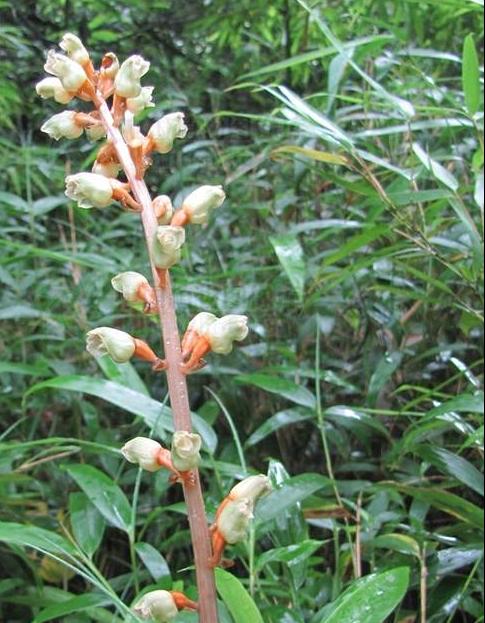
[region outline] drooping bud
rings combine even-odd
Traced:
[[[95,161],[92,168],[92,173],[99,175],[112,179],[117,177],[121,170],[121,165],[116,162],[106,163],[106,164]]]
[[[86,349],[93,357],[98,357],[108,354],[116,363],[125,363],[129,361],[135,353],[136,347],[136,341],[130,334],[110,327],[99,327],[87,333]]]
[[[88,78],[84,70],[78,63],[64,55],[50,49],[44,68],[46,72],[59,78],[65,90],[72,93],[76,93],[83,85]]]
[[[150,472],[156,472],[164,467],[158,462],[157,457],[163,449],[161,445],[156,441],[152,439],[143,437],[137,437],[127,442],[122,448],[121,452],[126,460],[131,463],[137,464],[143,469]]]
[[[157,267],[161,269],[168,269],[175,265],[180,260],[182,247],[185,242],[185,231],[182,227],[166,226],[158,226],[156,234],[156,240],[153,246],[154,260]]]
[[[127,99],[126,104],[127,109],[135,115],[144,110],[145,108],[154,107],[154,104],[152,100],[152,95],[154,90],[154,86],[146,86],[141,89],[140,93],[137,97],[129,98]]]
[[[166,115],[150,127],[148,135],[152,149],[162,154],[170,152],[176,139],[182,139],[186,137],[188,130],[184,120],[185,117],[183,113],[178,112]]]
[[[173,224],[182,225],[186,223],[199,224],[207,224],[211,213],[215,209],[219,208],[225,200],[226,196],[222,186],[214,186],[206,185],[194,190],[184,201],[180,213],[176,213]]]
[[[244,499],[249,499],[254,506],[259,499],[259,498],[272,491],[272,486],[269,478],[263,475],[249,477],[237,484],[231,491],[229,497],[234,501]]]
[[[151,292],[152,289],[147,279],[142,274],[132,271],[128,271],[116,275],[111,281],[112,287],[118,292],[122,293],[124,299],[129,302],[146,301],[145,296],[147,292]]]
[[[73,139],[78,138],[83,134],[83,126],[76,123],[76,117],[77,113],[74,111],[64,111],[49,118],[41,127],[41,131],[48,134],[52,138],[56,140],[63,138]]]
[[[181,472],[187,472],[197,468],[201,462],[200,450],[202,446],[202,440],[200,436],[201,435],[189,433],[184,431],[179,431],[174,434],[172,441],[172,461],[175,468]]]
[[[72,33],[66,33],[63,37],[59,45],[71,59],[83,66],[87,64],[90,60],[89,54],[79,37]]]
[[[113,191],[114,187],[121,184],[116,181],[95,173],[83,173],[71,175],[66,178],[66,189],[65,194],[71,199],[77,202],[80,208],[104,207],[108,206],[113,200]]]
[[[248,497],[243,499],[228,502],[225,506],[217,521],[217,527],[218,531],[226,543],[233,545],[246,539],[250,522],[253,518],[253,505]]]
[[[133,610],[142,620],[152,620],[161,623],[171,623],[177,616],[179,610],[185,609],[198,610],[198,605],[181,593],[164,591],[165,590],[157,590],[146,593],[134,606]]]
[[[91,142],[97,141],[106,138],[106,131],[102,123],[92,125],[85,128],[86,134]]]
[[[139,55],[132,55],[122,63],[115,77],[114,84],[115,93],[119,96],[125,98],[134,98],[139,96],[142,89],[140,80],[148,71],[151,64]]]
[[[116,55],[112,52],[107,52],[104,56],[102,60],[100,72],[100,78],[104,78],[114,80],[119,70],[120,66],[119,61]]]
[[[248,317],[240,315],[227,315],[211,324],[208,328],[206,335],[211,347],[211,350],[215,353],[225,355],[230,353],[233,349],[233,343],[242,341],[247,337],[249,332],[248,324]]]
[[[36,91],[39,96],[44,99],[53,98],[57,103],[65,104],[73,99],[74,95],[66,90],[59,78],[51,76],[53,77],[47,77],[36,84]]]
[[[160,195],[155,198],[152,203],[153,209],[159,225],[167,225],[171,222],[174,212],[173,204],[169,196],[164,195]]]
[[[214,314],[206,312],[201,312],[192,319],[189,324],[182,341],[182,347],[183,357],[185,358],[189,357],[199,339],[207,334],[209,326],[215,322],[218,318]]]

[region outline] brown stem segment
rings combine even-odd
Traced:
[[[192,431],[192,425],[186,376],[182,372],[181,367],[183,362],[175,308],[170,279],[167,271],[164,288],[160,287],[159,275],[153,260],[152,246],[158,224],[152,206],[152,200],[144,181],[136,178],[136,170],[127,146],[120,132],[114,125],[112,115],[104,101],[99,107],[101,119],[116,150],[134,195],[143,209],[141,214],[152,270],[168,369],[167,374],[168,384],[175,429],[188,431]],[[192,539],[199,596],[199,623],[218,623],[216,593],[214,573],[209,564],[212,554],[211,543],[198,470],[194,470],[193,486],[184,486],[184,491]]]

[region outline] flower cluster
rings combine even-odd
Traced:
[[[91,171],[67,175],[65,194],[83,209],[106,208],[116,201],[129,211],[139,213],[153,225],[147,238],[155,283],[153,287],[144,275],[130,270],[115,275],[110,282],[128,303],[141,307],[145,313],[162,312],[168,271],[181,260],[188,225],[207,225],[212,213],[224,203],[226,196],[222,186],[205,184],[187,193],[177,210],[168,196],[160,195],[151,201],[143,179],[155,153],[167,154],[174,148],[175,142],[186,137],[188,130],[183,112],[172,112],[155,121],[145,134],[135,122],[136,115],[154,105],[152,99],[154,87],[142,85],[141,79],[149,72],[150,63],[139,55],[132,55],[121,63],[113,52],[106,53],[97,69],[93,64],[89,53],[76,35],[67,32],[59,44],[62,51],[49,50],[44,68],[49,75],[35,86],[39,96],[66,106],[76,99],[86,103],[92,109],[86,112],[69,109],[54,115],[42,125],[41,130],[55,140],[80,138],[85,133],[90,141],[102,141]],[[183,339],[182,352],[162,358],[144,341],[114,327],[96,327],[86,334],[86,350],[95,357],[109,356],[117,364],[125,364],[135,357],[150,363],[153,370],[173,372],[172,366],[178,366],[177,375],[192,373],[204,365],[204,356],[210,352],[224,355],[231,352],[235,343],[244,340],[248,334],[248,318],[241,315],[228,315],[221,318],[203,311],[192,320]],[[137,437],[128,441],[120,451],[126,460],[149,472],[168,469],[172,482],[182,484],[186,489],[198,485],[197,470],[201,461],[202,438],[198,435],[184,430],[175,430],[170,450],[151,438]],[[235,487],[221,505],[212,530],[213,558],[207,562],[207,570],[220,562],[225,546],[244,540],[257,500],[270,489],[269,480],[262,475],[247,479]],[[165,623],[173,621],[181,609],[198,610],[198,605],[181,593],[158,590],[144,594],[135,604],[133,610],[140,618]],[[127,181],[118,178],[124,171]]]

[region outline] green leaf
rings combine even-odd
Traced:
[[[87,593],[85,594],[79,595],[61,603],[52,605],[44,609],[35,617],[32,623],[42,623],[56,619],[75,612],[83,611],[88,608],[98,606],[108,605],[110,601],[105,595],[94,593]]]
[[[380,392],[382,391],[400,365],[402,360],[402,353],[396,351],[383,357],[378,363],[369,383],[368,394],[368,402],[371,407],[375,406],[379,397]]]
[[[37,364],[28,364],[8,362],[0,362],[0,374],[7,373],[34,376],[45,376],[50,374],[49,369],[45,364],[41,362]]]
[[[286,379],[266,374],[255,373],[253,374],[241,375],[236,377],[236,382],[243,384],[250,384],[264,390],[278,395],[297,404],[313,409],[316,407],[316,398],[309,390]]]
[[[473,465],[468,461],[460,456],[440,447],[428,445],[422,445],[413,450],[426,461],[430,463],[444,473],[458,480],[482,496],[484,495],[484,478],[482,473]]]
[[[65,468],[70,475],[89,498],[94,505],[103,516],[111,525],[124,531],[129,533],[131,518],[131,510],[130,503],[121,489],[111,478],[93,466],[80,464],[78,465],[70,465]]]
[[[270,550],[262,554],[258,559],[256,565],[257,569],[263,569],[268,563],[275,562],[285,563],[291,567],[300,564],[306,560],[325,544],[323,541],[305,540],[300,543],[293,545],[278,548]]]
[[[54,532],[33,526],[7,522],[0,522],[0,540],[8,544],[12,544],[31,547],[40,551],[53,554],[57,556],[73,556],[76,552],[74,547],[68,541],[58,534]]]
[[[256,520],[259,525],[266,523],[276,518],[289,508],[301,502],[318,491],[331,485],[331,481],[327,478],[318,474],[303,474],[287,480],[277,489],[261,500],[256,509]]]
[[[171,409],[159,402],[141,393],[114,382],[98,378],[72,375],[56,377],[32,386],[26,393],[25,397],[42,390],[49,389],[65,390],[85,393],[105,400],[128,412],[140,417],[151,427],[158,426],[157,432],[163,439],[166,433],[172,433],[174,429]],[[211,427],[201,418],[193,413],[192,418],[195,429],[202,437],[206,447],[212,454],[217,446],[217,438]]]
[[[74,536],[81,549],[90,557],[96,552],[102,541],[105,529],[105,520],[104,518],[86,494],[81,492],[70,493],[69,502],[70,520]]]
[[[271,157],[277,156],[280,154],[291,154],[303,156],[319,162],[336,165],[349,166],[349,161],[347,157],[341,155],[314,149],[306,148],[294,145],[284,145],[272,150]]]
[[[429,155],[416,141],[413,145],[413,151],[426,169],[437,179],[443,183],[446,187],[455,192],[459,189],[459,183],[454,175]]]
[[[473,34],[469,34],[466,38],[464,43],[463,58],[463,86],[465,97],[466,106],[470,116],[474,116],[479,111],[481,102],[480,64]]]
[[[216,582],[217,590],[220,596],[229,610],[234,620],[234,623],[263,623],[263,619],[255,603],[242,584],[236,577],[221,569],[216,569]]]
[[[289,425],[302,422],[312,418],[315,415],[311,412],[306,413],[302,410],[294,409],[288,409],[277,413],[268,419],[255,431],[252,434],[246,442],[246,447],[251,447],[259,443],[270,435]]]
[[[398,568],[379,574],[371,575],[354,582],[330,607],[325,609],[325,617],[318,623],[383,623],[402,601],[408,590],[410,573],[408,568]]]
[[[456,495],[437,488],[423,487],[420,488],[391,482],[390,486],[405,494],[425,502],[446,513],[474,526],[483,532],[484,526],[484,513],[483,509],[464,499]]]
[[[386,535],[381,535],[369,542],[369,545],[375,547],[398,552],[406,555],[410,555],[420,559],[421,554],[419,544],[411,537],[407,535],[397,534],[384,534]]]
[[[157,582],[164,578],[171,578],[170,570],[166,561],[162,555],[150,544],[144,542],[140,542],[135,545],[135,550],[155,581]]]
[[[305,285],[306,267],[303,249],[296,235],[290,234],[282,234],[282,235],[270,237],[270,241],[281,264],[295,290],[299,300],[303,302]]]

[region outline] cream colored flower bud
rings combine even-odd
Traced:
[[[126,102],[127,109],[134,114],[137,114],[142,111],[146,108],[153,107],[155,105],[152,100],[152,95],[154,90],[154,86],[147,86],[142,88],[140,94],[136,97],[127,99]]]
[[[126,98],[134,98],[140,95],[142,88],[140,82],[141,77],[147,73],[151,64],[142,57],[138,55],[131,56],[122,63],[116,75],[114,83],[115,92],[118,96]]]
[[[53,116],[44,123],[41,127],[41,131],[47,133],[52,138],[56,140],[63,138],[74,139],[80,137],[83,132],[83,127],[77,124],[75,120],[77,112],[73,111],[64,111]]]
[[[69,198],[78,203],[79,207],[85,208],[100,207],[107,207],[112,201],[113,188],[115,183],[120,184],[116,181],[95,173],[79,173],[66,177],[66,189],[65,193]]]
[[[91,141],[97,141],[106,138],[106,131],[103,124],[96,124],[94,125],[88,126],[85,128],[86,134]]]
[[[261,475],[256,476],[252,476],[237,484],[231,491],[229,497],[233,500],[250,499],[253,505],[256,503],[259,498],[272,491],[272,486],[268,477]]]
[[[182,139],[186,137],[188,129],[185,123],[183,113],[178,112],[166,115],[150,127],[148,134],[153,143],[155,151],[164,154],[170,152],[176,139]]]
[[[67,54],[70,58],[81,65],[84,65],[89,62],[90,59],[89,54],[83,44],[80,38],[72,33],[66,33],[63,37],[59,45]]]
[[[44,99],[53,98],[57,103],[65,104],[73,99],[73,95],[64,89],[62,82],[56,77],[47,77],[36,84],[36,91],[39,96]]]
[[[144,135],[141,132],[139,126],[134,126],[134,115],[130,111],[126,111],[124,118],[124,122],[122,132],[125,141],[130,147],[135,148],[143,146],[145,139]]]
[[[87,79],[87,76],[83,68],[75,61],[62,54],[58,53],[51,49],[48,53],[47,60],[44,66],[46,72],[59,78],[65,90],[73,93],[77,92]]]
[[[175,468],[181,472],[186,472],[195,469],[199,466],[201,459],[200,452],[202,445],[201,435],[189,433],[184,431],[179,431],[174,434],[172,442],[172,461]]]
[[[249,332],[248,324],[248,317],[240,315],[227,315],[213,323],[209,326],[205,336],[209,341],[213,352],[221,355],[229,354],[233,349],[233,343],[236,341],[243,341],[247,336]]]
[[[100,71],[100,77],[110,79],[114,79],[118,72],[120,67],[119,61],[116,55],[112,52],[109,52],[104,55],[102,62],[102,65]]]
[[[92,173],[103,176],[110,179],[117,177],[121,170],[121,165],[115,162],[111,163],[100,163],[97,161],[95,161],[92,168]]]
[[[183,227],[167,226],[159,226],[156,235],[156,241],[153,248],[155,264],[158,268],[164,269],[168,269],[175,265],[181,258],[181,249],[185,241],[185,231]]]
[[[204,224],[208,223],[210,213],[221,206],[225,200],[226,196],[222,186],[213,186],[205,185],[192,192],[183,202],[182,209],[186,214],[190,223],[197,224]]]
[[[145,286],[150,287],[147,279],[142,274],[132,271],[128,271],[119,274],[112,278],[111,283],[115,291],[122,293],[124,300],[131,302],[135,302],[139,300],[139,296],[138,294],[140,286]]]
[[[171,200],[169,196],[164,195],[160,195],[155,198],[152,203],[155,214],[159,225],[166,225],[170,224],[174,213],[174,208]]]
[[[124,457],[129,463],[137,464],[143,469],[150,472],[154,472],[160,470],[162,467],[157,460],[158,455],[162,449],[162,446],[156,441],[152,439],[143,437],[136,437],[125,444],[121,450]]]
[[[108,354],[116,363],[125,363],[129,361],[134,354],[136,349],[135,339],[129,334],[113,328],[107,327],[99,327],[87,333],[86,349],[93,357],[99,357]]]
[[[188,326],[187,331],[192,331],[196,333],[201,336],[205,336],[208,332],[209,327],[219,319],[214,314],[206,312],[201,312],[194,317],[190,322]]]
[[[143,620],[153,620],[160,623],[169,623],[177,617],[178,609],[174,598],[170,592],[162,590],[157,590],[146,593],[135,605],[133,609],[136,614]]]
[[[228,544],[233,545],[246,539],[250,522],[253,518],[253,505],[250,499],[246,498],[240,500],[228,502],[218,519],[217,526],[219,532]]]

